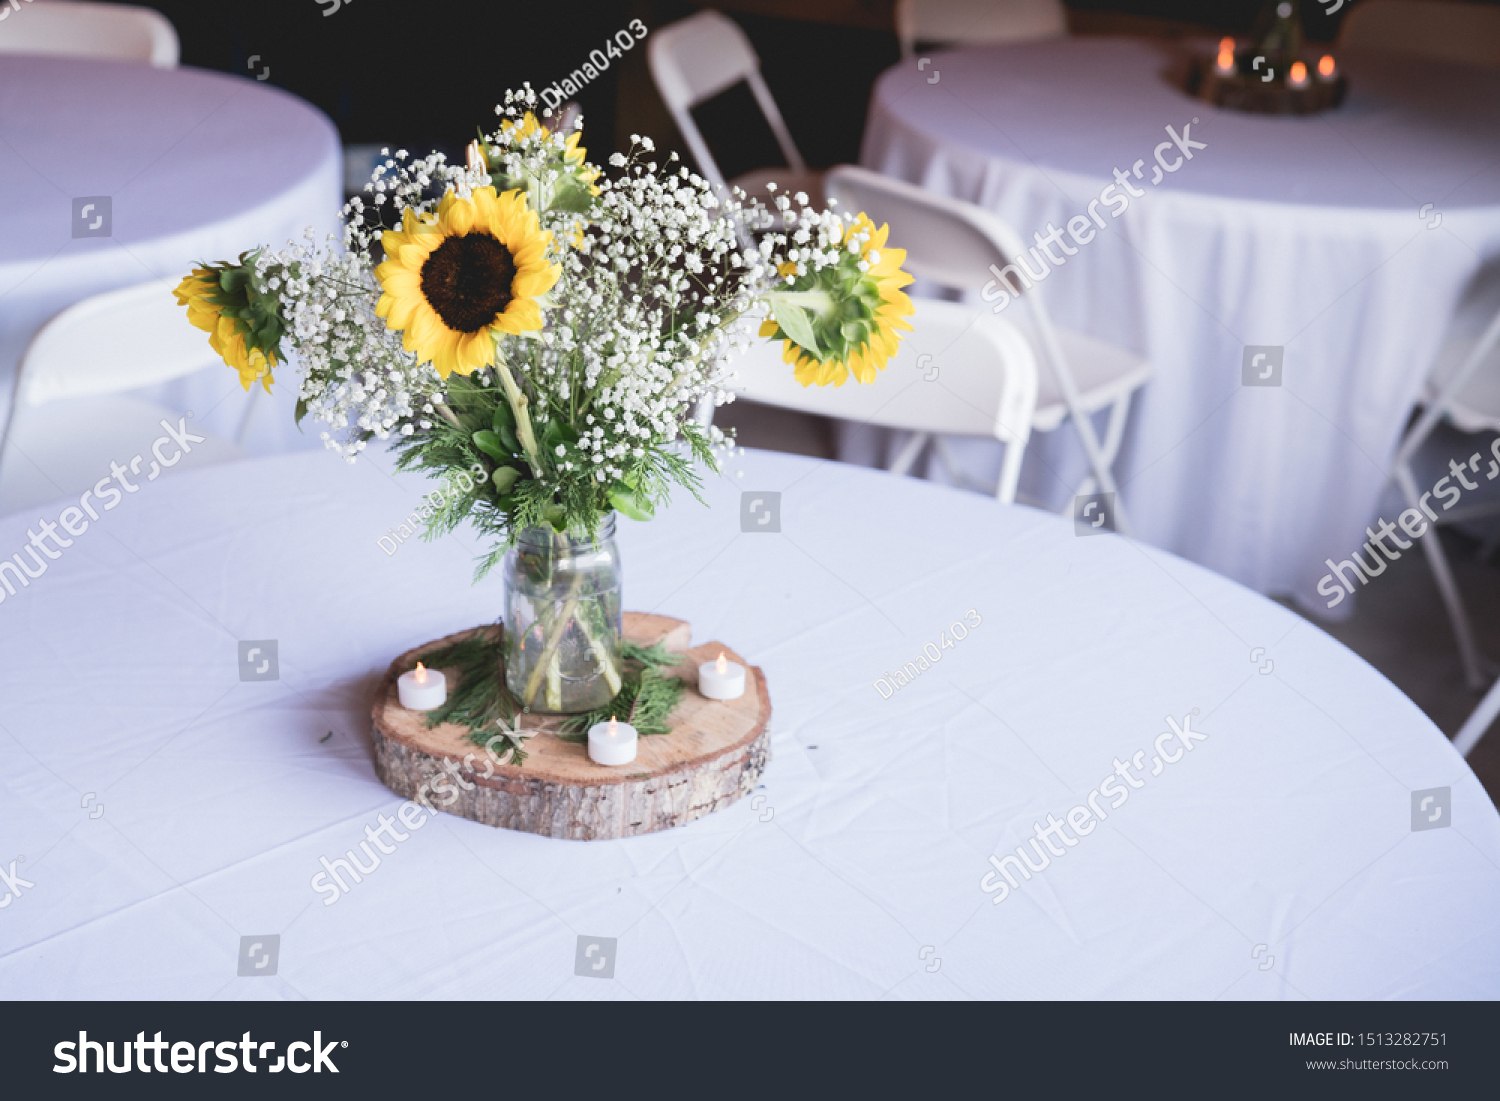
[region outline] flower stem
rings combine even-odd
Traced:
[[[572,619],[579,600],[579,593],[583,580],[583,572],[577,572],[559,613],[548,628],[543,649],[528,679],[522,703],[529,708],[534,702],[544,674],[550,670],[568,622]]]
[[[534,476],[540,478],[543,472],[543,467],[529,412],[529,399],[520,389],[503,359],[497,356],[495,368],[515,416],[517,437],[525,452]]]

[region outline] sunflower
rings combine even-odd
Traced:
[[[383,290],[375,310],[391,330],[403,331],[403,346],[424,362],[430,361],[442,377],[454,372],[464,375],[493,362],[495,336],[541,330],[543,323],[540,298],[556,284],[562,269],[546,259],[553,234],[541,231],[537,214],[528,208],[524,192],[510,191],[497,195],[494,187],[483,187],[464,200],[449,191],[434,214],[418,218],[409,208],[404,214],[402,230],[385,231],[381,240],[388,259],[374,270]]]
[[[179,305],[187,306],[189,323],[210,334],[210,345],[226,364],[237,371],[243,388],[248,391],[258,378],[268,394],[274,381],[272,370],[279,362],[275,352],[247,345],[246,336],[249,326],[226,314],[226,308],[233,306],[233,299],[221,286],[221,269],[199,267],[183,280],[173,291]]]
[[[857,382],[869,384],[898,349],[899,331],[913,328],[905,319],[915,311],[910,299],[901,289],[913,280],[901,267],[906,255],[905,249],[885,248],[889,226],[876,227],[863,212],[835,241],[863,238],[863,247],[853,251],[844,248],[840,262],[803,277],[792,285],[795,292],[824,292],[831,305],[810,320],[818,347],[809,349],[791,339],[774,318],[764,322],[759,330],[762,337],[783,337],[783,361],[795,367],[795,378],[803,385],[843,385],[852,373]],[[795,276],[798,266],[789,262],[777,269],[784,276]]]

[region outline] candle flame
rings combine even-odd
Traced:
[[[1290,71],[1290,81],[1294,84],[1299,84],[1303,82],[1307,79],[1307,69],[1305,63],[1298,61],[1292,64]]]
[[[418,662],[415,669],[415,680],[420,684],[427,682],[427,671],[421,662]]]
[[[618,725],[615,716],[610,716],[609,725],[607,733],[610,738],[613,738],[617,736]]]
[[[716,661],[716,673],[723,674],[727,673],[727,662],[725,654],[721,651]]]
[[[1335,62],[1331,55],[1323,55],[1318,62],[1318,71],[1321,76],[1325,77],[1331,77],[1335,70]]]
[[[1220,70],[1227,71],[1234,69],[1234,61],[1233,52],[1226,50],[1221,50],[1217,58],[1217,66]]]
[[[1234,49],[1235,41],[1233,37],[1226,36],[1220,40],[1219,51],[1221,58],[1224,54],[1228,54],[1232,55]]]

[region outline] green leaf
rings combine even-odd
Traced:
[[[299,426],[309,410],[305,399],[299,398],[296,404],[295,411],[295,424]]]
[[[521,471],[513,467],[507,466],[501,466],[493,472],[491,477],[497,491],[502,497],[508,494],[516,482],[521,476]]]
[[[489,431],[481,431],[473,433],[472,440],[479,449],[498,461],[504,462],[512,457],[513,452],[509,452],[504,449],[501,438],[496,433]]]
[[[560,444],[570,447],[575,446],[579,438],[578,432],[570,426],[559,421],[549,420],[544,424],[541,438],[544,449],[550,453],[555,452],[555,448]]]
[[[514,413],[508,401],[501,400],[496,404],[493,415],[493,430],[500,434],[504,428],[509,427],[513,429],[515,425]]]
[[[581,214],[587,212],[594,203],[594,197],[590,191],[576,183],[566,184],[555,193],[550,210]]]
[[[520,454],[522,449],[515,431],[511,425],[502,425],[497,429],[497,433],[503,445],[509,449],[512,454]]]
[[[654,508],[648,498],[622,482],[615,482],[608,491],[608,499],[612,507],[623,515],[633,520],[644,521],[652,519],[654,515]]]
[[[806,312],[795,304],[772,301],[772,310],[776,321],[791,340],[813,355],[819,358],[823,357],[823,352],[817,341],[812,325]]]

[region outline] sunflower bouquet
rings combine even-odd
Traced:
[[[272,370],[296,359],[301,370],[297,417],[322,421],[324,441],[351,461],[372,441],[390,441],[402,467],[444,475],[459,469],[485,471],[472,493],[445,495],[434,508],[425,536],[433,539],[468,521],[490,542],[475,571],[482,577],[527,533],[540,529],[562,540],[592,540],[612,513],[648,520],[676,483],[698,493],[697,463],[713,468],[733,441],[692,417],[699,403],[732,401],[731,352],[759,337],[781,339],[784,359],[804,386],[870,382],[893,353],[912,307],[904,292],[903,250],[886,248],[887,230],[864,217],[810,209],[806,195],[770,195],[773,212],[737,191],[726,195],[670,158],[658,165],[650,138],[634,136],[629,153],[610,156],[611,176],[587,161],[578,123],[562,134],[538,120],[530,86],[505,96],[497,128],[470,145],[465,165],[396,151],[343,211],[343,236],[245,253],[233,263],[202,264],[178,286],[177,299],[246,386],[272,387]],[[778,217],[780,231],[753,237],[770,213]]]

